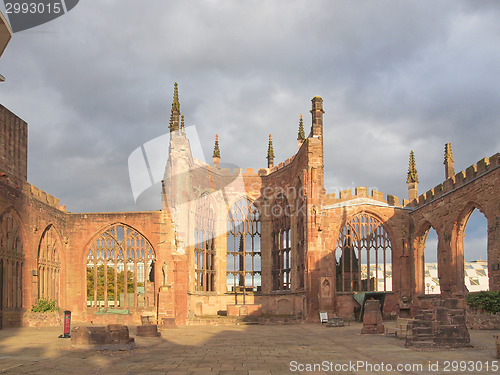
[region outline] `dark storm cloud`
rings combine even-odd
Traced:
[[[8,80],[2,84],[2,103],[30,123],[29,181],[60,198],[72,212],[154,209],[160,206],[158,185],[133,202],[126,161],[133,149],[167,131],[173,82],[178,80],[181,104],[187,125],[196,125],[208,159],[211,155],[215,133],[219,134],[222,160],[246,167],[265,167],[268,135],[272,132],[277,163],[296,153],[296,134],[300,112],[304,114],[306,129],[310,126],[310,99],[317,94],[325,99],[325,183],[328,193],[359,185],[370,187],[404,198],[407,194],[405,182],[410,149],[415,150],[421,193],[440,183],[444,175],[442,162],[444,142],[452,142],[457,171],[500,150],[499,131],[500,44],[499,9],[494,2],[442,1],[431,4],[419,1],[352,2],[348,1],[191,1],[94,1],[81,3],[65,16],[30,31],[15,34],[0,63],[1,72]]]

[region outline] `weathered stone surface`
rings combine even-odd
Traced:
[[[465,310],[456,308],[458,305],[458,301],[451,301],[448,299],[443,302],[439,301],[433,310],[424,310],[419,312],[409,328],[405,345],[410,346],[415,345],[420,347],[419,343],[424,343],[428,346],[463,347],[470,346],[470,337],[465,322]],[[444,307],[449,305],[450,308]]]
[[[476,329],[489,330],[500,329],[500,314],[491,314],[483,312],[475,311],[471,310],[467,310],[466,319],[467,327],[470,329]]]
[[[343,319],[339,318],[329,318],[327,323],[326,326],[327,327],[344,327],[345,325]]]
[[[149,324],[147,325],[143,325],[137,326],[136,330],[136,334],[137,336],[148,337],[160,337],[162,332],[158,332],[158,325]]]
[[[382,317],[380,309],[380,301],[371,299],[366,301],[364,306],[363,327],[361,331],[362,334],[379,334],[384,333],[384,327],[382,323]]]
[[[97,350],[128,350],[135,347],[134,338],[129,337],[128,327],[117,324],[111,324],[106,327],[96,326],[82,326],[74,327],[71,332],[71,342],[73,347],[90,347]]]
[[[62,326],[62,312],[56,311],[58,312],[43,312],[45,313],[37,312],[26,312],[23,317],[23,326],[35,327],[52,326]]]

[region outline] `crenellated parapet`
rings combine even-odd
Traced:
[[[65,207],[60,205],[60,199],[57,198],[51,195],[31,184],[27,183],[25,186],[25,193],[27,196],[37,200],[52,207],[65,211]]]
[[[323,204],[323,209],[328,209],[348,205],[360,205],[365,204],[389,207],[394,207],[403,208],[408,202],[408,200],[404,199],[401,205],[399,198],[393,195],[387,194],[384,200],[384,193],[373,189],[369,195],[367,187],[356,187],[353,195],[352,189],[341,190],[337,197],[335,193],[326,194]]]
[[[489,158],[486,157],[451,177],[446,180],[442,183],[429,190],[425,193],[419,196],[411,205],[415,207],[419,207],[427,204],[434,200],[443,196],[467,184],[496,169],[500,166],[500,153],[497,153]]]

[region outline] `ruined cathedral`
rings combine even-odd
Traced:
[[[420,307],[427,306],[430,296],[425,293],[424,256],[425,240],[432,227],[438,234],[438,274],[441,296],[461,299],[467,292],[464,283],[464,230],[471,212],[476,208],[483,213],[488,223],[488,278],[490,291],[500,289],[500,153],[483,159],[455,174],[451,144],[445,144],[444,180],[431,190],[419,195],[415,156],[411,152],[408,172],[400,171],[408,185],[408,199],[401,199],[362,187],[330,195],[324,188],[324,146],[323,101],[321,97],[312,97],[311,122],[300,117],[297,135],[289,142],[298,142],[297,153],[275,165],[271,136],[268,143],[267,168],[244,170],[224,167],[216,137],[212,163],[205,163],[194,158],[182,115],[177,86],[175,86],[169,126],[168,157],[162,182],[161,210],[143,212],[69,213],[58,199],[27,182],[27,123],[4,107],[0,110],[0,327],[21,326],[25,313],[38,298],[52,298],[62,310],[70,310],[74,320],[98,323],[139,323],[144,315],[171,325],[189,324],[198,317],[224,315],[234,316],[285,317],[299,321],[318,321],[320,311],[351,319],[358,314],[360,306],[353,296],[366,292],[377,292],[384,295],[383,316],[410,316]]]

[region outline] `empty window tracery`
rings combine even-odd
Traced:
[[[367,213],[361,213],[352,218],[341,230],[337,241],[336,256],[336,261],[337,291],[343,292],[358,291],[386,291],[392,289],[387,280],[387,265],[391,263],[391,241],[381,221],[374,216]]]
[[[273,241],[272,254],[272,282],[273,290],[289,290],[291,287],[291,231],[290,208],[286,198],[281,192],[277,197],[271,209],[273,233],[272,234]]]
[[[154,306],[154,269],[155,255],[153,247],[145,237],[132,228],[121,224],[115,224],[99,235],[90,246],[87,253],[87,307],[119,307],[124,308]]]
[[[195,228],[194,232],[195,238],[194,260],[195,272],[195,291],[215,291],[215,242],[215,212],[212,203],[208,197],[204,194],[198,201],[195,217]]]
[[[228,215],[227,230],[227,290],[236,292],[242,290],[257,291],[261,291],[261,250],[260,246],[261,232],[260,214],[257,208],[251,201],[246,198],[240,198],[231,208]]]
[[[49,298],[59,303],[60,283],[60,272],[61,268],[60,253],[60,247],[61,245],[56,232],[53,226],[50,226],[44,233],[40,242],[38,256],[38,298]]]

